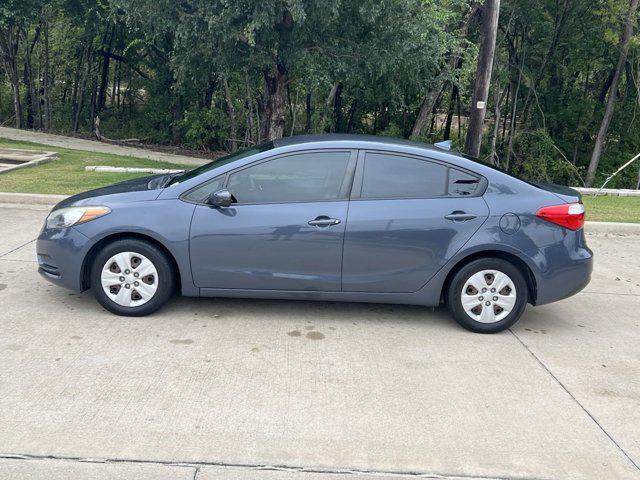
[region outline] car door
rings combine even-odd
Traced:
[[[190,235],[190,255],[193,279],[197,287],[231,289],[340,291],[341,282],[341,261],[349,193],[355,168],[356,152],[349,150],[323,150],[293,153],[272,158],[229,173],[224,179],[215,179],[213,187],[207,184],[189,195],[201,201],[194,211]],[[231,206],[216,208],[201,202],[207,193],[223,185],[230,191],[235,201]]]
[[[488,208],[480,195],[486,181],[481,177],[470,172],[420,157],[414,157],[391,152],[362,151],[359,157],[345,235],[343,262],[343,292],[416,292],[472,237],[488,216]]]

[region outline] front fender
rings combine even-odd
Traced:
[[[133,204],[113,205],[111,213],[99,219],[74,227],[84,235],[89,238],[88,247],[84,253],[85,264],[97,249],[110,239],[120,238],[127,235],[131,235],[141,238],[146,238],[161,245],[173,258],[178,268],[183,295],[194,296],[199,295],[199,290],[193,282],[189,260],[189,233],[191,220],[195,206],[177,199],[163,201],[159,200]]]

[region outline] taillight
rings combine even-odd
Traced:
[[[585,210],[582,203],[573,203],[544,207],[537,212],[537,216],[543,219],[570,229],[573,230],[577,230],[583,227],[585,219]]]

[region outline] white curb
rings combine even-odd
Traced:
[[[585,222],[585,233],[588,235],[592,234],[599,235],[605,234],[622,236],[633,235],[640,235],[640,223],[603,222]]]
[[[606,188],[601,190],[601,192],[599,188],[575,187],[570,187],[579,192],[583,195],[588,196],[595,196],[597,192],[599,196],[610,196],[633,197],[640,197],[640,190],[626,189],[610,189]]]
[[[157,174],[176,173],[183,172],[185,169],[165,169],[149,168],[127,167],[101,166],[86,166],[85,171],[103,172],[116,173],[146,173]]]
[[[0,192],[0,203],[33,205],[54,205],[68,197],[69,196],[63,195],[42,194],[22,193]]]

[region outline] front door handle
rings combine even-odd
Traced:
[[[450,220],[456,222],[461,222],[475,219],[477,215],[471,214],[467,214],[466,212],[460,211],[455,211],[443,217],[448,220]]]
[[[325,215],[321,215],[312,220],[308,222],[308,225],[313,226],[322,227],[326,227],[339,224],[341,222],[339,219],[331,218]]]

